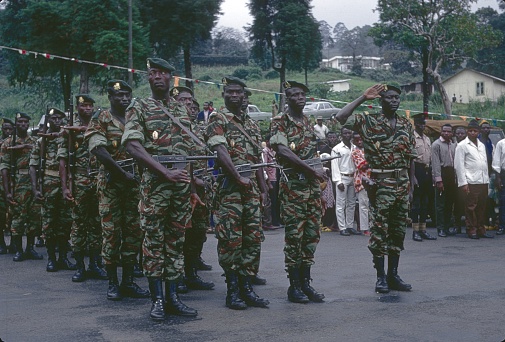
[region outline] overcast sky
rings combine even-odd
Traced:
[[[312,0],[313,12],[314,16],[318,21],[323,20],[327,21],[329,25],[333,27],[339,22],[343,22],[349,30],[357,26],[370,25],[378,21],[378,16],[377,12],[373,12],[377,5],[377,0]],[[217,26],[225,26],[240,29],[252,22],[247,5],[248,1],[232,0],[224,0],[220,10],[223,14],[218,22]],[[476,5],[473,5],[474,10],[481,7],[490,7],[498,9],[498,4],[496,0],[479,0]]]

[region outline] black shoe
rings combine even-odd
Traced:
[[[479,234],[478,237],[481,238],[493,238],[495,237],[489,234],[490,233],[485,233],[483,234]]]
[[[201,257],[196,258],[194,265],[197,269],[198,270],[206,271],[211,270],[212,270],[212,266],[211,265],[206,263]]]
[[[62,256],[61,251],[60,253],[60,257],[58,261],[57,262],[58,268],[62,270],[77,270],[77,266],[69,260],[67,256]]]
[[[162,321],[165,319],[164,304],[163,288],[162,279],[159,277],[148,277],[149,288],[151,295],[152,304],[150,314],[151,319],[155,321]]]
[[[25,259],[25,257],[23,253],[18,251],[14,254],[13,261],[17,262],[24,261]]]
[[[142,288],[132,281],[129,283],[125,283],[124,280],[120,287],[120,292],[122,296],[132,298],[149,298],[151,293],[147,290],[142,289]]]
[[[441,237],[447,237],[447,232],[446,234],[445,230],[440,229],[439,231],[438,229],[438,236]]]
[[[437,238],[433,236],[430,235],[427,231],[423,230],[419,231],[419,233],[423,240],[437,240]]]
[[[378,293],[389,293],[390,291],[386,277],[386,275],[381,275],[383,276],[378,276],[377,279],[375,287],[375,292]]]
[[[195,290],[213,290],[215,286],[214,282],[210,282],[204,281],[195,271],[195,274],[187,274],[184,281],[188,289]]]
[[[388,275],[387,280],[387,282],[389,289],[399,291],[411,291],[412,287],[411,285],[406,283],[397,275]]]
[[[300,269],[301,275],[301,288],[302,292],[310,299],[308,300],[319,303],[323,302],[325,297],[323,293],[318,293],[310,284],[311,280],[312,281],[310,269],[310,266],[303,265]]]
[[[139,264],[135,262],[133,272],[133,276],[136,278],[140,278],[144,276],[143,271]]]
[[[345,236],[350,236],[351,234],[346,230],[348,229],[344,229],[340,231],[340,235]]]
[[[25,251],[25,257],[26,259],[37,260],[42,260],[43,258],[43,256],[35,251],[33,247],[34,246],[28,246]]]
[[[165,312],[169,314],[180,316],[189,317],[196,317],[198,314],[197,310],[189,307],[183,303],[180,299],[176,290],[177,285],[177,281],[169,281],[165,284],[166,288],[166,295]]]
[[[423,240],[421,236],[419,231],[413,231],[413,240],[418,242],[422,242]]]
[[[362,232],[355,230],[357,229],[352,228],[348,228],[347,231],[349,233],[351,234],[349,235],[362,235]]]
[[[496,235],[503,235],[505,233],[505,229],[503,228],[499,228],[496,233]]]
[[[479,239],[479,236],[476,234],[470,234],[469,233],[468,238],[473,239]]]
[[[251,281],[253,285],[266,285],[267,281],[266,279],[261,277],[256,274],[257,275],[252,276]]]
[[[49,272],[56,272],[58,271],[57,264],[54,260],[50,259],[49,259],[46,267],[46,271]]]
[[[72,282],[82,282],[86,280],[86,272],[83,266],[81,269],[78,265],[75,273],[72,277]]]
[[[9,253],[8,252],[7,245],[6,247],[5,240],[3,235],[3,231],[0,231],[0,255],[5,254]]]
[[[45,243],[43,239],[39,237],[38,237],[36,242],[35,245],[37,247],[44,247],[45,245]]]
[[[226,302],[226,307],[235,310],[242,310],[247,309],[247,304],[240,298],[239,293],[239,285],[238,274],[233,271],[225,272],[226,276],[227,289]]]
[[[151,319],[155,321],[161,321],[165,320],[164,303],[163,299],[157,299],[152,302],[152,304],[150,314]]]
[[[189,291],[188,287],[186,285],[184,280],[184,276],[180,278],[182,279],[178,281],[177,286],[177,293],[184,294],[188,293]]]
[[[269,301],[258,296],[254,291],[250,280],[250,276],[239,276],[239,294],[241,299],[245,302],[247,306],[266,308],[269,304]]]
[[[87,274],[88,277],[91,278],[103,280],[107,280],[108,278],[107,274],[105,270],[98,266],[98,262],[97,262],[100,257],[95,253],[91,253],[90,257],[89,258],[89,262]]]
[[[108,300],[117,301],[121,300],[122,298],[119,284],[114,282],[109,282],[109,284],[107,292],[107,298]]]
[[[301,280],[300,269],[294,267],[288,269],[290,284],[287,292],[288,300],[294,303],[307,303],[310,301],[307,295],[302,291],[301,286]]]
[[[457,229],[454,227],[450,227],[447,232],[447,235],[450,236],[455,236],[457,233]]]

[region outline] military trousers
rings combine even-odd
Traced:
[[[260,195],[257,183],[255,179],[251,179],[251,186],[248,188],[241,187],[233,181],[227,181],[220,179],[218,185],[215,213],[216,232],[216,236],[218,240],[218,262],[225,272],[230,271],[235,271],[242,275],[254,275],[258,273],[260,261],[261,243],[264,238],[261,223]]]
[[[18,204],[10,207],[12,216],[11,231],[12,236],[18,236],[26,233],[27,235],[34,234],[38,231],[40,231],[40,211],[33,211],[33,197],[31,189],[31,182],[28,174],[17,174],[14,189],[14,201]]]
[[[318,182],[314,180],[290,180],[287,182],[281,180],[279,193],[281,218],[285,225],[285,244],[284,249],[286,269],[298,267],[304,265],[309,266],[314,264],[314,255],[318,244],[320,240],[321,228],[320,224],[322,212],[321,193]]]
[[[101,221],[102,235],[102,254],[105,264],[133,264],[136,260],[136,256],[140,250],[143,238],[143,233],[140,227],[140,216],[138,212],[138,206],[140,194],[139,186],[133,181],[129,182],[114,180],[108,181],[104,175],[100,175],[98,182],[98,195],[99,201],[98,208]]]
[[[44,237],[49,239],[62,238],[68,238],[72,224],[71,211],[71,203],[66,203],[62,195],[60,178],[55,176],[45,175],[43,182],[42,193],[44,197],[44,201],[42,207],[42,230]]]
[[[144,172],[141,184],[141,192],[139,206],[141,228],[145,235],[142,246],[143,256],[143,267],[146,277],[162,277],[169,281],[179,280],[184,271],[184,262],[183,249],[185,237],[185,229],[190,227],[191,217],[190,192],[190,185],[186,183],[175,183],[160,180],[149,172]]]
[[[207,206],[197,205],[192,213],[191,224],[191,228],[186,229],[185,233],[184,252],[184,257],[186,258],[186,262],[190,259],[198,258],[202,250],[204,244],[207,239],[206,233],[210,223],[209,210]],[[203,202],[205,198],[205,189],[197,187],[197,194]]]
[[[368,247],[371,252],[374,256],[393,255],[399,255],[404,248],[404,243],[407,221],[409,213],[409,189],[410,185],[408,176],[404,176],[397,179],[393,178],[377,179],[377,188],[375,198],[370,204],[370,221],[371,225],[370,230],[371,235]]]

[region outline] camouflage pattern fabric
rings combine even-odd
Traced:
[[[190,225],[191,214],[190,197],[190,185],[185,183],[174,183],[161,180],[147,169],[143,172],[140,187],[140,198],[139,207],[141,228],[145,234],[144,240],[142,245],[144,258],[144,273],[149,277],[163,277],[168,281],[178,280],[183,273],[184,267],[183,248],[186,228]],[[181,124],[189,128],[191,123],[189,114],[185,106],[172,99],[169,103],[156,101],[150,98],[134,100],[126,112],[126,123],[122,141],[123,145],[130,140],[137,140],[151,155],[193,155],[195,151],[195,142],[160,109],[160,104],[167,108],[172,115],[180,120]]]
[[[110,179],[103,165],[101,165],[98,180],[99,211],[101,222],[103,242],[102,247],[102,254],[105,264],[133,264],[139,251],[143,238],[143,234],[140,228],[140,219],[137,208],[139,200],[139,186],[135,183]],[[90,151],[99,146],[105,147],[115,161],[131,158],[127,152],[125,147],[121,145],[121,140],[124,129],[124,125],[106,110],[96,112],[92,118],[84,137],[88,142]]]
[[[37,230],[40,222],[40,216],[37,211],[32,210],[33,200],[30,177],[28,173],[31,148],[24,148],[26,149],[14,151],[14,157],[16,161],[16,169],[17,173],[15,178],[14,201],[19,204],[11,209],[12,216],[11,231],[12,235],[34,234]],[[0,150],[0,154],[2,158],[0,165],[0,170],[7,169],[10,173],[11,163],[11,153],[7,148],[12,145],[12,137],[8,137],[2,144]],[[28,135],[26,138],[17,137],[15,145],[26,144],[35,145],[36,139]]]
[[[97,251],[101,250],[101,229],[100,220],[98,212],[98,200],[95,177],[89,176],[88,172],[97,169],[97,164],[96,157],[89,154],[87,142],[84,141],[84,133],[74,134],[75,147],[75,164],[78,171],[74,172],[74,177],[73,196],[75,200],[72,210],[72,220],[71,239],[74,252],[83,253],[86,249],[86,245],[90,251]],[[58,159],[63,158],[68,160],[68,139],[63,137],[59,140],[57,156]],[[78,116],[74,120],[75,126],[81,126],[82,123]],[[81,170],[88,170],[84,172]]]
[[[61,189],[61,181],[59,176],[47,174],[43,176],[43,186],[42,186],[44,201],[41,206],[42,222],[42,233],[45,238],[68,238],[72,224],[71,213],[71,206],[64,201]],[[59,163],[57,159],[58,143],[57,139],[51,140],[47,139],[46,142],[45,170],[52,172],[58,173],[59,169]],[[39,137],[30,157],[30,165],[39,168],[41,140]]]
[[[285,225],[285,245],[284,249],[286,269],[314,264],[314,254],[320,239],[320,228],[322,202],[319,183],[316,179],[307,177],[303,180],[298,180],[297,175],[288,175],[288,181],[281,176],[280,182],[279,195],[281,218]],[[272,120],[272,124],[270,144],[287,146],[302,160],[311,159],[317,157],[317,138],[314,132],[313,127],[304,115],[302,122],[297,122],[287,113],[283,113]],[[279,158],[280,165],[288,166],[283,159]]]
[[[261,226],[260,193],[254,172],[251,178],[251,188],[247,189],[238,185],[229,177],[221,176],[218,180],[216,198],[214,202],[217,206],[215,212],[216,236],[218,240],[218,260],[224,271],[234,270],[243,275],[254,275],[258,272],[260,260],[261,244],[264,238]],[[245,113],[238,119],[244,130],[255,140],[256,144],[252,143],[237,127],[234,114],[224,109],[210,116],[206,132],[206,141],[211,148],[223,144],[227,149],[234,165],[261,163],[261,152],[258,147],[261,141],[260,130],[256,123]]]
[[[354,114],[355,121],[353,129],[361,135],[364,145],[365,157],[371,169],[409,169],[411,160],[416,157],[414,130],[409,120],[396,115],[396,128],[389,126],[389,121],[383,113],[370,114],[365,112]],[[403,247],[409,209],[408,193],[410,185],[408,177],[388,178],[377,180],[378,184],[374,201],[371,201],[370,210],[371,235],[368,246],[373,255],[379,256],[386,255],[399,255]]]
[[[8,207],[7,203],[5,199],[5,195],[4,191],[3,186],[0,186],[0,233],[7,229],[7,211]],[[0,138],[0,147],[1,145],[5,139]],[[2,177],[0,172],[0,182],[2,182]],[[1,159],[1,155],[0,153],[0,157]]]

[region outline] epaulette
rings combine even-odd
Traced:
[[[99,116],[102,111],[102,108],[98,108],[95,112],[92,117],[92,119],[98,119]]]

